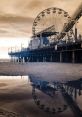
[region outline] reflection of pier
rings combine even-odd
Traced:
[[[80,80],[67,81],[67,82],[63,84],[61,88],[62,88],[62,93],[64,97],[72,109],[76,115],[78,117],[82,117],[82,112],[77,103],[76,102],[77,96],[80,96],[81,95],[82,85],[82,79],[78,79]]]
[[[59,83],[58,82],[50,83],[46,81],[38,79],[31,75],[30,78],[30,80],[32,84],[32,95],[35,103],[39,108],[45,112],[49,113],[50,114],[57,114],[62,112],[66,110],[68,106],[66,104],[64,100],[59,100],[62,99],[62,95],[60,91],[58,91],[59,86],[58,85]],[[41,95],[46,95],[46,98],[40,98]],[[56,94],[60,96],[58,98],[57,96],[57,101],[55,97],[56,93],[58,93]],[[41,91],[40,92],[40,93],[37,92]]]
[[[64,88],[65,90],[69,95],[74,96],[75,100],[76,99],[78,94],[81,95],[82,85],[82,79],[78,79],[80,80],[69,81],[64,84]],[[73,95],[73,94],[74,94],[75,95]]]
[[[82,112],[78,105],[77,104],[68,93],[65,92],[63,88],[63,95],[65,99],[75,114],[76,117],[82,117]]]
[[[54,111],[51,108],[53,107],[47,107],[48,110],[46,112],[49,112],[53,114],[59,113],[65,111],[69,105],[69,107],[71,107],[71,109],[73,110],[74,113],[74,112],[76,117],[82,117],[82,112],[77,103],[76,103],[76,98],[77,98],[77,96],[80,96],[81,95],[81,90],[82,90],[82,79],[76,80],[75,81],[73,80],[73,81],[67,81],[67,82],[56,82],[56,81],[52,83],[49,83],[49,82],[43,80],[40,80],[41,79],[35,78],[36,77],[30,76],[30,80],[32,84],[33,90],[32,90],[32,94],[35,102],[39,106],[39,108],[45,111],[45,108],[46,108],[45,103],[41,104],[41,100],[40,99],[39,100],[36,92],[37,92],[36,89],[37,89],[41,91],[47,95],[51,97],[51,101],[53,99],[53,103],[56,97],[55,97],[56,90],[58,92],[62,94],[63,97],[65,100],[67,102],[68,106],[66,104],[63,104],[62,106],[60,106],[57,108],[56,105],[54,105]],[[52,97],[55,97],[55,98],[52,98]]]

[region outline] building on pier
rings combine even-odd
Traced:
[[[55,47],[49,46],[37,49],[31,50],[27,48],[24,50],[16,52],[9,52],[9,54],[11,57],[13,61],[20,62],[59,62],[74,63],[82,63],[82,42],[80,41],[81,42],[72,43],[64,44],[56,45]]]

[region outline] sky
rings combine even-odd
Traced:
[[[43,10],[50,7],[56,7],[61,8],[69,13],[70,16],[72,16],[80,4],[81,4],[82,0],[50,0],[0,0],[0,58],[9,58],[8,53],[8,48],[13,47],[21,48],[21,42],[23,46],[27,46],[30,39],[32,35],[32,25],[34,20],[39,13]],[[82,17],[79,21],[78,26],[80,32],[82,35]]]

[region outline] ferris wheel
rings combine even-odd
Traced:
[[[63,29],[66,25],[67,23],[68,25],[68,23],[71,19],[71,18],[67,12],[59,8],[54,7],[50,8],[44,10],[38,14],[33,23],[32,30],[33,35],[36,36],[37,36],[38,33],[45,32],[45,31],[50,32],[55,32],[50,35],[47,36],[50,38],[54,38],[54,41],[56,39],[57,41],[58,36],[59,36]],[[70,30],[67,35],[70,36],[73,34],[73,30]]]

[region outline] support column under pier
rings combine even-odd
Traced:
[[[60,62],[62,62],[62,52],[60,52]]]
[[[74,96],[76,100],[77,97],[77,89],[75,87],[75,89]]]
[[[76,52],[72,51],[72,63],[75,63],[75,53]]]
[[[75,50],[75,62],[78,63],[82,63],[82,50]]]
[[[52,55],[51,53],[50,62],[52,62]]]
[[[25,61],[24,60],[24,56],[22,59],[23,64]]]

